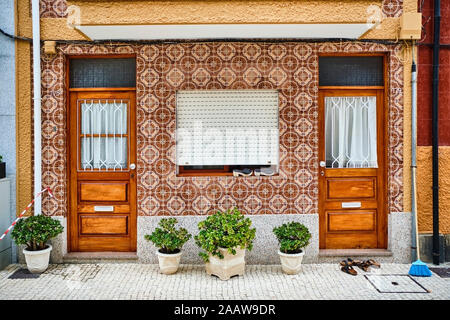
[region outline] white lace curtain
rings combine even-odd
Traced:
[[[81,105],[81,167],[83,170],[98,169],[107,169],[119,170],[127,168],[127,103],[120,101],[84,101]]]
[[[326,166],[330,168],[377,168],[377,140],[376,131],[377,127],[376,118],[376,96],[356,96],[352,97],[325,97],[325,132]]]

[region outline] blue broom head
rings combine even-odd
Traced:
[[[427,265],[420,260],[416,260],[418,261],[413,262],[411,266],[409,271],[409,275],[413,276],[422,277],[430,277],[432,274]]]

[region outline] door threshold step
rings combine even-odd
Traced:
[[[71,252],[63,255],[63,262],[66,263],[131,263],[138,262],[138,257],[136,252]]]
[[[393,255],[391,251],[386,249],[319,249],[319,257],[376,257],[390,257]]]

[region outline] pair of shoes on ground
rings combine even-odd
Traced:
[[[258,168],[253,171],[252,170],[248,168],[240,169],[234,169],[233,172],[233,176],[251,176],[254,171],[254,173],[255,176],[271,176],[275,174],[275,172],[272,168],[268,167],[261,167],[263,168]]]
[[[357,274],[356,270],[352,267],[355,266],[359,267],[362,270],[366,272],[368,271],[371,266],[376,266],[374,267],[380,268],[381,267],[379,263],[372,259],[364,260],[362,261],[358,260],[354,260],[350,258],[347,258],[347,260],[343,260],[340,262],[341,270],[342,271],[351,275],[352,275],[356,276]]]

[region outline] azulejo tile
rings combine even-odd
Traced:
[[[270,72],[268,76],[269,81],[273,83],[276,86],[280,86],[285,82],[288,77],[287,74],[281,67],[277,66],[270,71]]]
[[[209,81],[211,80],[211,76],[209,72],[204,68],[200,67],[192,74],[192,80],[197,86],[202,87],[206,86]]]
[[[196,44],[192,47],[191,51],[193,56],[199,61],[204,61],[210,56],[211,52],[211,50],[207,44]]]
[[[236,80],[237,76],[235,72],[233,72],[233,70],[227,67],[225,67],[219,72],[217,77],[218,81],[224,85],[225,86],[229,86]]]
[[[277,61],[281,60],[282,58],[286,56],[288,50],[285,44],[273,44],[268,47],[268,53],[271,58]]]
[[[253,87],[259,83],[262,79],[262,76],[260,72],[255,67],[251,67],[246,70],[245,71],[243,75],[244,80],[249,86]]]
[[[217,53],[220,58],[225,61],[230,61],[236,54],[236,45],[234,45],[230,43],[223,43],[222,45],[221,43],[217,49]]]
[[[382,13],[388,17],[398,17],[402,14],[403,10],[403,0],[383,0],[382,7]]]
[[[40,17],[43,18],[63,18],[67,16],[67,1],[65,0],[40,0]]]

